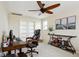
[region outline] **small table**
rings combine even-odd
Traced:
[[[21,54],[22,55],[23,54],[22,49],[23,48],[27,47],[26,46],[26,42],[20,41],[18,42],[14,42],[12,46],[11,46],[0,48],[0,51],[2,48],[2,52],[8,51],[11,52],[13,50],[19,49],[20,53],[19,51],[19,56]],[[11,54],[10,52],[9,54]]]

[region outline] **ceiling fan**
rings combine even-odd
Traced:
[[[45,4],[40,1],[37,1],[38,6],[39,4],[40,10],[27,10],[30,11],[41,11],[43,13],[53,14],[52,10],[51,12],[50,10],[60,6],[60,3],[49,6],[45,8],[44,9]]]

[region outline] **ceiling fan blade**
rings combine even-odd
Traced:
[[[39,10],[27,10],[30,11],[41,11]]]
[[[50,14],[54,14],[53,13],[52,11],[46,11],[46,13]]]
[[[55,4],[50,6],[44,9],[49,10],[50,10],[60,6],[59,2],[58,4]]]
[[[22,16],[22,14],[12,12],[11,14],[14,15]]]
[[[37,1],[37,5],[38,4],[40,8],[43,8],[44,6],[41,1]]]

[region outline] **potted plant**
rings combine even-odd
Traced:
[[[53,28],[53,27],[49,27],[48,29],[50,34],[51,32],[52,34]]]

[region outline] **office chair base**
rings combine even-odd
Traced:
[[[26,54],[22,52],[23,53],[18,53],[18,56],[21,57],[27,57],[27,55]]]
[[[32,53],[37,53],[38,55],[38,52],[34,50],[30,51],[32,50],[27,50],[26,54],[29,53],[34,52]]]
[[[38,55],[38,52],[34,50],[27,50],[26,54],[31,53],[31,57],[33,57],[33,53],[37,53]]]

